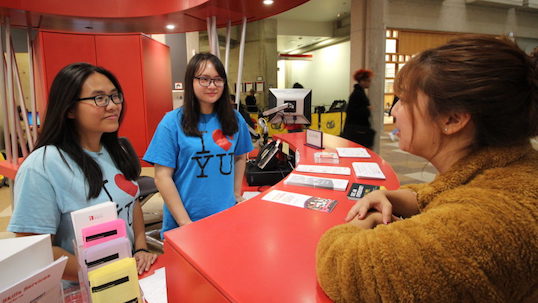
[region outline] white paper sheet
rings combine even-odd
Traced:
[[[28,274],[20,281],[0,291],[0,302],[7,303],[15,303],[36,302],[51,303],[60,302],[62,293],[59,291],[62,287],[61,280],[64,269],[67,263],[67,256],[61,256],[60,258],[48,265],[33,272]]]
[[[350,175],[352,170],[348,167],[333,166],[315,165],[298,165],[295,170],[301,172],[302,172],[329,174],[346,175]]]
[[[28,277],[35,272],[44,268],[54,261],[52,252],[50,235],[44,234],[24,237],[9,238],[0,240],[0,291],[1,291]]]
[[[324,178],[304,175],[292,173],[290,173],[283,183],[286,185],[291,185],[302,186],[327,189],[339,191],[344,191],[347,187],[349,181],[344,179]]]
[[[262,192],[256,191],[245,191],[242,196],[243,196],[243,198],[247,200],[256,196],[260,194]]]
[[[348,157],[367,158],[371,158],[371,156],[365,148],[351,148],[337,147],[336,149],[340,157]]]
[[[272,190],[263,197],[262,199],[266,201],[274,202],[292,206],[325,212],[331,212],[334,208],[338,202],[338,201],[331,199],[316,197],[295,193],[277,190]]]
[[[353,162],[352,165],[354,169],[354,171],[357,177],[361,178],[378,179],[384,179],[386,178],[378,164],[374,162]]]
[[[143,293],[144,299],[149,303],[167,303],[167,293],[166,284],[165,267],[155,270],[154,274],[139,280],[139,283]]]

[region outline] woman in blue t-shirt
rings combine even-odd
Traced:
[[[117,206],[118,217],[126,222],[128,233],[132,244],[139,274],[148,269],[155,260],[156,255],[148,252],[145,237],[142,210],[138,200],[139,190],[136,180],[140,174],[141,168],[136,155],[119,144],[118,135],[124,99],[121,87],[115,76],[105,69],[85,63],[74,63],[63,68],[56,76],[50,89],[46,118],[36,144],[36,148],[25,160],[17,172],[14,190],[15,209],[8,228],[18,236],[37,234],[51,234],[54,259],[64,255],[69,259],[62,279],[74,281],[78,280],[78,264],[73,252],[73,243],[74,235],[70,212],[112,200]]]
[[[161,121],[143,159],[155,165],[155,176],[156,184],[165,202],[163,213],[163,223],[162,232],[191,223],[226,209],[242,201],[241,188],[246,162],[246,154],[253,149],[247,125],[239,113],[232,108],[224,66],[216,56],[208,53],[201,53],[194,56],[188,64],[185,77],[185,86],[184,105],[166,114]]]

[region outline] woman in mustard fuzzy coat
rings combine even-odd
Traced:
[[[319,283],[328,296],[338,302],[538,302],[538,152],[531,147],[529,139],[538,135],[538,69],[536,62],[509,40],[480,36],[470,36],[454,40],[443,46],[423,52],[409,61],[397,76],[395,89],[401,99],[393,110],[399,132],[401,149],[429,160],[439,172],[434,181],[426,184],[404,186],[399,190],[373,192],[357,202],[347,214],[348,223],[331,229],[322,236],[317,249],[317,270]]]

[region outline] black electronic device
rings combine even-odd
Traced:
[[[271,169],[275,168],[278,164],[278,160],[276,155],[279,150],[280,144],[280,140],[276,140],[278,141],[273,141],[265,145],[260,151],[256,159],[256,166],[262,170],[267,169]]]
[[[346,101],[344,100],[334,100],[329,109],[327,112],[341,112],[345,111],[346,103]]]
[[[316,112],[314,113],[322,114],[320,113],[325,113],[326,109],[325,111],[325,106],[316,106],[314,111]]]
[[[310,124],[311,116],[312,89],[301,89],[297,88],[293,89],[279,89],[271,88],[269,91],[268,104],[270,109],[286,104],[290,104],[285,109],[276,113],[270,118],[270,123],[278,123],[283,122],[286,124]]]
[[[246,175],[247,184],[250,186],[270,186],[274,185],[279,182],[289,174],[292,170],[291,166],[288,164],[277,165],[277,166],[271,169],[266,169],[262,170],[253,162],[247,162],[245,175]]]
[[[278,153],[281,153],[280,148],[280,140],[272,141],[264,146],[260,151],[255,161],[251,161],[247,162],[246,173],[245,173],[248,185],[251,186],[258,186],[273,185],[277,183],[289,174],[293,169],[287,161],[281,161],[278,159],[283,157],[277,157]]]

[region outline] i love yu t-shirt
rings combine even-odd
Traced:
[[[118,217],[126,222],[129,238],[133,244],[133,211],[134,203],[139,194],[138,184],[125,178],[123,174],[116,167],[107,150],[103,147],[100,152],[85,151],[98,163],[103,173],[103,187],[98,197],[87,201],[88,186],[81,169],[66,153],[62,152],[55,146],[44,146],[32,152],[19,168],[15,181],[14,193],[15,207],[8,229],[12,232],[47,234],[55,235],[53,245],[61,247],[72,253],[74,235],[70,213],[76,210],[108,201],[116,202]],[[60,154],[61,152],[67,164],[63,160]]]
[[[250,137],[246,123],[237,111],[234,111],[238,124],[239,131],[231,136],[225,136],[222,131],[220,122],[216,114],[202,114],[198,125],[203,137],[186,136],[181,126],[181,121],[183,114],[183,108],[179,108],[166,114],[160,123],[149,146],[143,159],[148,162],[174,168],[173,178],[181,199],[192,221],[198,220],[226,209],[236,204],[234,193],[234,156],[245,154],[253,149]],[[178,227],[178,226],[165,204],[163,212],[163,232]]]

